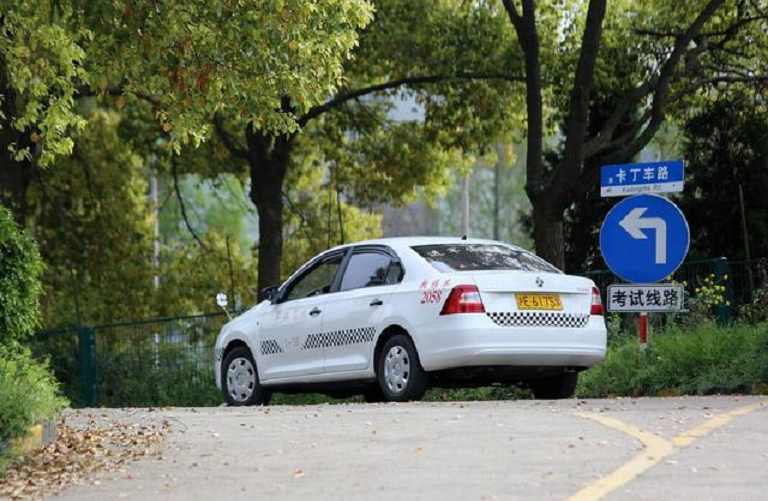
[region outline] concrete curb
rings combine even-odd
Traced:
[[[13,451],[17,454],[27,454],[41,448],[54,440],[57,436],[57,427],[52,421],[43,421],[42,423],[30,428],[28,436],[14,441],[13,446]]]

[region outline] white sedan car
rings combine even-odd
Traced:
[[[266,299],[224,326],[216,341],[215,379],[228,405],[267,405],[273,392],[320,392],[340,397],[363,393],[367,401],[407,401],[420,399],[430,386],[461,387],[494,384],[526,384],[537,398],[567,398],[574,394],[578,373],[605,358],[606,330],[599,291],[590,279],[566,275],[534,254],[514,246],[488,240],[430,237],[410,237],[367,241],[333,248],[313,258],[280,286],[265,290]]]

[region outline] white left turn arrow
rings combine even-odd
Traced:
[[[643,214],[647,211],[648,207],[637,207],[625,216],[618,224],[634,239],[644,240],[649,237],[641,230],[648,229],[655,230],[656,241],[655,250],[655,264],[665,264],[667,261],[666,257],[667,255],[667,229],[666,222],[660,218],[642,218]]]

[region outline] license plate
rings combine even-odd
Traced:
[[[559,294],[515,294],[518,310],[562,310],[563,306]]]

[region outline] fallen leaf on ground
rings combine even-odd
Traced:
[[[97,414],[86,411],[75,411],[68,416],[64,423],[59,425],[57,439],[31,454],[26,460],[8,469],[0,480],[0,499],[19,500],[48,497],[67,487],[89,483],[88,476],[98,472],[116,472],[125,463],[145,456],[159,454],[158,445],[169,431],[168,422],[158,425],[136,425],[134,416],[129,413],[124,420],[114,419],[106,414]],[[102,481],[93,479],[89,482],[98,486]]]

